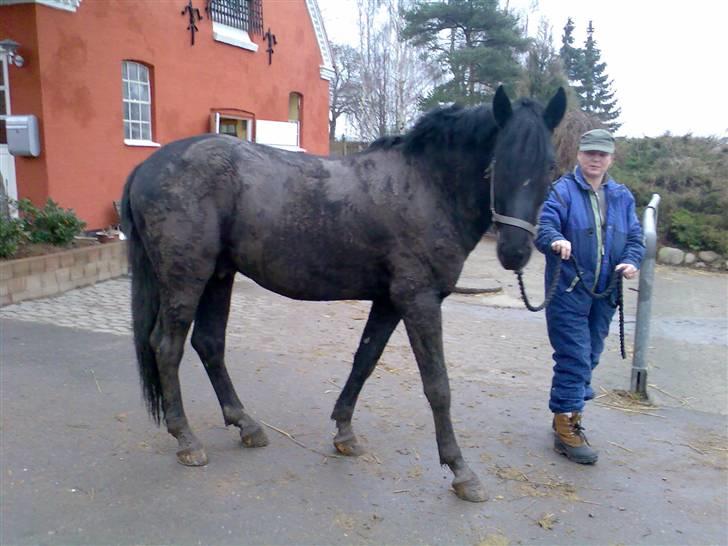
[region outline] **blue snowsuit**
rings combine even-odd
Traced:
[[[573,172],[563,176],[555,182],[542,210],[535,246],[546,255],[545,285],[550,286],[557,262],[562,259],[550,247],[555,240],[566,240],[572,243],[572,253],[582,270],[580,275],[591,290],[600,292],[605,289],[616,266],[621,263],[627,263],[639,268],[644,254],[643,233],[636,214],[634,197],[629,190],[609,177],[603,185],[606,204],[606,219],[602,227],[597,195],[582,175],[581,169],[577,166]],[[554,370],[549,407],[555,413],[582,412],[585,400],[593,397],[591,382],[592,370],[598,364],[616,307],[616,293],[598,301],[592,298],[577,277],[573,261],[563,261],[558,286],[546,312],[549,339],[553,348]]]

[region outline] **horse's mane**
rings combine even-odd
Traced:
[[[450,106],[437,108],[428,112],[418,119],[413,128],[403,135],[394,135],[382,137],[374,141],[364,152],[380,150],[399,149],[406,155],[428,155],[455,149],[465,152],[483,152],[484,144],[491,141],[498,129],[490,106],[465,107],[456,104]],[[513,103],[513,121],[508,124],[507,130],[500,133],[498,144],[513,149],[514,153],[528,155],[534,153],[540,155],[545,152],[548,139],[541,138],[544,130],[543,119],[543,109],[539,103],[527,98],[521,98]]]
[[[406,155],[419,155],[433,151],[444,151],[450,148],[475,148],[481,143],[487,140],[496,129],[496,125],[489,106],[465,107],[456,104],[451,106],[435,108],[419,118],[413,127],[406,134],[381,137],[373,142],[365,151],[385,150],[394,148],[399,149]]]

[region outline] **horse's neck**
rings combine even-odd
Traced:
[[[472,161],[472,169],[462,170],[462,163],[449,165],[444,172],[444,184],[450,186],[453,220],[460,237],[460,243],[467,252],[471,251],[480,240],[490,224],[491,220],[489,206],[489,177],[486,178],[485,171],[487,164],[483,165],[476,161]]]

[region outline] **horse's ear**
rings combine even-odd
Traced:
[[[558,126],[564,115],[566,110],[566,94],[563,87],[559,87],[556,93],[549,102],[544,113],[544,120],[549,130],[553,131]]]
[[[512,114],[511,102],[506,93],[502,85],[497,88],[493,101],[493,112],[496,122],[500,128],[504,128]]]

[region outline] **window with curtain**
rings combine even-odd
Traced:
[[[145,65],[134,61],[122,61],[122,85],[123,107],[124,139],[132,141],[152,141],[151,94],[150,69]]]

